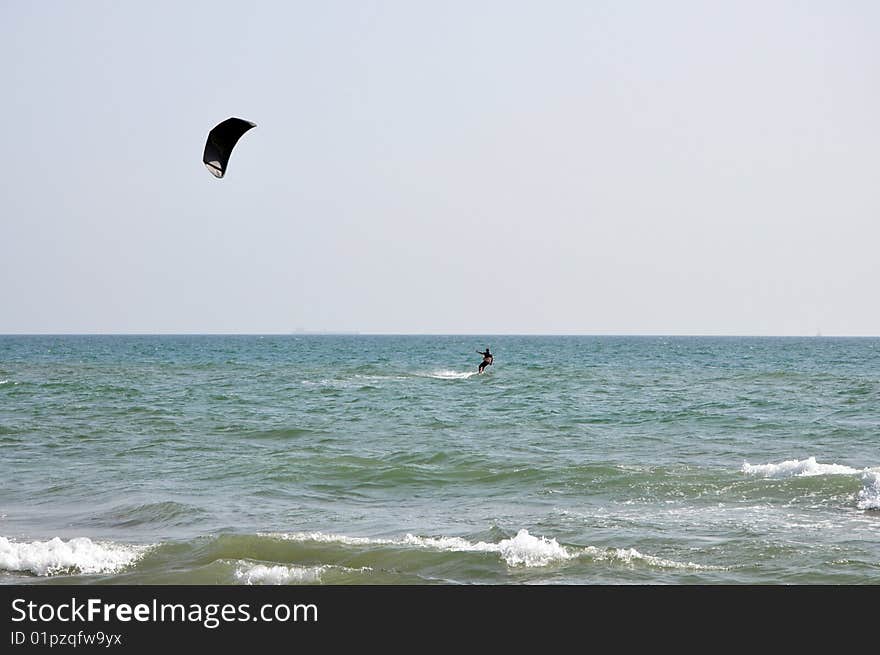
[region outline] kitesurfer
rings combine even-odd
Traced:
[[[486,366],[493,364],[493,356],[490,352],[488,346],[484,352],[476,351],[479,354],[483,356],[483,360],[480,364],[478,368],[478,373],[483,373]]]

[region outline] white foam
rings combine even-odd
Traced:
[[[681,562],[643,554],[633,548],[622,549],[614,548],[603,550],[590,546],[585,549],[585,553],[600,561],[620,561],[626,564],[631,565],[637,562],[643,562],[649,565],[661,568],[703,570],[727,570],[727,567],[702,565],[691,562]]]
[[[353,378],[360,380],[374,381],[397,380],[406,380],[407,378],[403,376],[395,375],[377,375],[355,374]]]
[[[376,544],[380,545],[398,543],[393,540],[374,539],[361,537],[352,537],[344,535],[331,534],[327,534],[319,532],[301,532],[299,533],[261,533],[267,536],[291,541],[304,542],[311,541],[321,543],[340,543],[346,545],[365,545]]]
[[[633,548],[616,548],[602,549],[592,546],[574,548],[562,546],[553,538],[532,536],[526,529],[520,529],[514,537],[501,540],[497,543],[481,541],[473,542],[461,537],[424,537],[407,534],[401,539],[366,538],[316,532],[266,535],[293,541],[310,541],[324,543],[338,543],[346,545],[407,546],[452,552],[480,552],[497,553],[509,566],[540,567],[570,560],[586,555],[598,561],[617,561],[632,565],[638,562],[661,568],[700,570],[727,570],[727,567],[696,564],[692,562],[679,562],[641,553]]]
[[[320,582],[322,573],[327,567],[323,566],[311,567],[291,567],[280,565],[269,566],[262,564],[254,564],[239,559],[234,575],[236,580],[247,585],[266,584],[280,585],[294,583],[315,583]]]
[[[277,565],[268,565],[245,560],[239,560],[235,562],[236,568],[233,575],[238,582],[248,585],[267,584],[282,585],[291,583],[314,584],[321,582],[323,574],[329,570],[363,573],[372,571],[372,567],[363,567],[355,569],[343,566],[321,565],[309,567]]]
[[[403,539],[396,542],[402,545],[408,545],[445,551],[462,551],[485,550],[481,548],[476,548],[472,542],[460,537],[419,537],[408,533]]]
[[[439,370],[428,373],[427,377],[438,379],[452,380],[457,379],[466,379],[478,374],[478,371],[463,372],[459,372],[451,370]]]
[[[769,478],[778,478],[801,477],[824,475],[851,475],[859,473],[859,470],[847,466],[835,464],[819,464],[814,457],[810,457],[804,460],[787,460],[778,464],[768,463],[770,464],[751,465],[745,461],[740,469],[744,473]]]
[[[94,542],[86,537],[73,538],[66,542],[57,537],[48,541],[14,542],[0,536],[0,570],[27,572],[40,576],[48,576],[66,573],[95,574],[115,572],[132,564],[142,557],[149,547],[118,544],[110,542]]]
[[[514,538],[502,539],[499,543],[482,542],[474,543],[460,537],[421,537],[408,534],[401,539],[375,539],[320,533],[320,532],[271,535],[284,539],[296,541],[312,541],[324,543],[340,543],[346,545],[378,545],[413,546],[443,551],[466,552],[497,552],[509,566],[545,566],[554,562],[567,560],[576,556],[551,538],[531,536],[526,529],[521,529]]]
[[[441,550],[467,552],[498,552],[509,566],[523,566],[530,567],[545,566],[551,563],[570,559],[574,556],[553,538],[535,537],[525,529],[521,529],[513,538],[504,539],[497,543],[483,542],[473,543],[461,538],[425,538],[406,535],[405,543],[419,546],[434,548]]]
[[[867,510],[880,510],[880,472],[866,469],[862,472],[861,481],[863,486],[858,495],[857,508]]]
[[[543,566],[559,561],[564,561],[575,557],[567,549],[559,544],[554,538],[536,537],[529,534],[527,530],[521,529],[514,538],[502,540],[497,546],[499,551],[509,566],[523,565],[528,567]]]

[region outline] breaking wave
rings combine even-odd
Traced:
[[[71,573],[80,574],[101,574],[117,572],[139,560],[150,547],[127,545],[110,542],[94,542],[86,537],[73,538],[66,542],[57,537],[47,541],[16,542],[0,536],[0,570],[28,573],[39,576],[48,576]]]
[[[742,473],[769,478],[778,478],[801,477],[823,475],[851,475],[859,473],[859,470],[848,466],[836,464],[819,464],[813,456],[803,460],[794,459],[784,461],[778,464],[771,463],[758,465],[754,465],[744,462],[741,468]]]
[[[595,561],[615,561],[627,564],[641,563],[662,568],[710,570],[723,570],[723,567],[705,566],[688,562],[684,563],[643,554],[634,549],[601,549],[593,546],[577,547],[560,545],[555,538],[539,537],[532,535],[525,529],[520,529],[515,536],[495,542],[480,541],[474,542],[461,537],[424,537],[408,534],[398,539],[375,539],[315,532],[271,535],[277,538],[299,542],[334,543],[350,546],[406,546],[450,552],[495,553],[510,567],[541,567],[557,564],[587,556]]]
[[[857,508],[867,510],[880,510],[880,472],[873,470],[866,470],[862,473],[861,480],[863,486],[858,495]]]

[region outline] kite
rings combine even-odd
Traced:
[[[208,135],[203,157],[203,161],[208,170],[217,178],[223,178],[227,168],[229,159],[233,149],[241,137],[249,130],[256,126],[252,122],[233,117],[223,121],[214,127]]]

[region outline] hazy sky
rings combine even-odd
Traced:
[[[4,129],[0,167],[0,333],[287,333],[298,329],[398,333],[526,333],[880,335],[880,2],[715,1],[367,2],[170,2],[2,0],[0,7],[0,118]],[[257,123],[236,146],[225,179],[215,179],[200,161],[208,130],[231,115]]]

